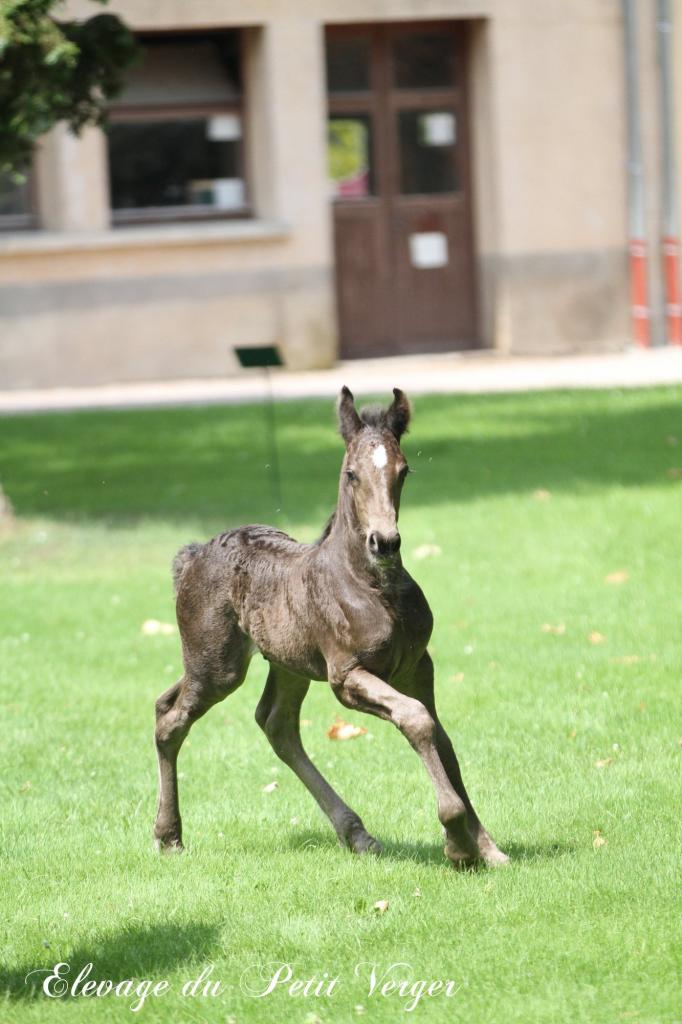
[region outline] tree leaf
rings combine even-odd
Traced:
[[[607,840],[602,834],[600,830],[593,830],[593,848],[596,850],[602,847],[607,845]]]
[[[429,557],[439,557],[442,553],[442,549],[437,544],[422,544],[413,551],[413,558],[416,560],[422,560]]]
[[[176,626],[170,623],[162,622],[155,619],[149,619],[144,621],[141,627],[141,632],[145,635],[173,635],[176,631]]]
[[[326,730],[326,736],[331,740],[340,740],[340,741],[352,739],[367,733],[367,729],[344,721],[338,717],[333,724]]]

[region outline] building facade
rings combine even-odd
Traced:
[[[60,126],[41,141],[29,183],[0,198],[0,388],[67,386],[134,380],[222,376],[240,371],[235,349],[275,344],[290,368],[324,367],[342,357],[487,348],[509,353],[549,353],[624,349],[630,340],[627,246],[626,122],[622,18],[619,0],[288,0],[111,0],[110,6],[140,35],[143,56],[112,109],[108,132],[90,127],[77,139]],[[655,3],[639,5],[650,246],[655,258],[659,235]],[[71,0],[66,13],[83,18],[94,13],[88,0]],[[661,275],[651,260],[651,296],[661,293]]]

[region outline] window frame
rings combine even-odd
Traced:
[[[38,195],[35,171],[32,166],[26,173],[27,198],[28,212],[19,214],[0,214],[0,232],[21,232],[39,230],[41,226],[38,205]]]
[[[250,196],[247,127],[247,101],[242,76],[240,101],[219,103],[157,104],[136,105],[116,104],[109,107],[107,117],[109,124],[137,122],[191,120],[200,120],[225,114],[235,114],[239,116],[242,130],[239,164],[239,172],[244,184],[245,201],[239,208],[223,209],[207,204],[190,204],[178,206],[159,206],[115,208],[110,204],[111,223],[113,228],[149,224],[242,220],[252,218],[254,214]],[[141,46],[149,39],[173,41],[174,37],[205,36],[212,34],[204,29],[193,33],[184,32],[172,33],[145,33],[140,36]],[[243,70],[245,49],[244,32],[240,29],[215,29],[215,35],[227,31],[237,31],[240,64]],[[110,185],[108,138],[107,136],[107,177]]]

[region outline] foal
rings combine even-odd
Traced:
[[[332,822],[341,844],[355,852],[381,852],[381,845],[366,830],[358,814],[342,800],[306,755],[300,736],[298,715],[312,679],[328,681],[340,704],[392,722],[402,732],[422,760],[435,788],[439,818],[445,833],[445,854],[456,866],[482,860],[495,866],[508,862],[480,822],[465,790],[455,752],[435,710],[433,664],[427,650],[433,619],[423,593],[402,566],[397,523],[401,492],[409,468],[398,444],[411,419],[407,397],[396,388],[391,408],[356,411],[352,393],[344,386],[338,402],[339,427],[347,448],[341,470],[337,508],[318,542],[302,545],[277,529],[256,524],[231,530],[203,544],[192,544],[179,551],[173,565],[178,621],[183,646],[184,676],[156,700],[156,739],[159,767],[159,796],[155,833],[159,849],[182,849],[176,768],[178,752],[193,723],[243,683],[252,654],[258,650],[271,665],[255,717],[278,756],[294,771]]]

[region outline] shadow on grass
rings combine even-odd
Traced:
[[[383,846],[382,860],[408,861],[432,864],[442,866],[445,861],[442,845],[417,842],[407,842],[396,840],[389,840],[378,836]],[[289,849],[305,854],[314,853],[322,849],[337,850],[340,857],[353,857],[352,852],[340,847],[332,829],[327,830],[317,829],[296,830],[289,835],[288,840]],[[374,855],[368,853],[367,857],[373,859]]]
[[[76,947],[54,943],[50,951],[41,948],[31,960],[14,968],[0,967],[0,999],[22,1000],[36,997],[47,998],[42,991],[44,980],[52,973],[56,964],[65,963],[70,964],[70,972],[62,974],[71,986],[81,970],[88,963],[94,964],[89,979],[100,981],[108,979],[115,983],[130,978],[162,981],[169,972],[183,965],[207,960],[219,944],[220,937],[218,926],[196,922],[188,924],[166,922],[143,926],[122,927],[119,931],[98,935],[89,942]]]
[[[552,860],[574,855],[577,849],[577,844],[570,842],[555,841],[535,844],[517,843],[513,842],[502,845],[505,852],[513,862],[530,862]]]
[[[384,847],[383,856],[398,860],[409,860],[425,864],[447,864],[442,843],[413,842],[382,840]],[[501,849],[510,857],[512,863],[545,861],[572,854],[575,848],[572,844],[557,842],[542,844],[525,844],[500,842]],[[487,870],[484,864],[476,865],[476,870]]]
[[[447,866],[442,843],[431,843],[423,841],[409,841],[376,837],[381,839],[383,849],[382,859],[438,866]],[[538,862],[554,859],[574,854],[576,844],[556,841],[536,844],[516,843],[501,843],[501,847],[514,863],[523,862]],[[289,836],[289,848],[306,853],[320,849],[339,847],[332,831],[307,829],[294,832]],[[339,855],[353,856],[346,851],[339,850]]]
[[[342,445],[334,426],[332,401],[279,403],[276,410],[283,498],[281,511],[272,497],[270,455],[266,446],[262,405],[88,412],[10,417],[2,419],[3,444],[0,453],[0,480],[19,515],[124,523],[147,517],[174,523],[190,519],[227,525],[249,521],[322,523],[335,504]],[[406,501],[417,508],[543,488],[562,493],[612,486],[635,487],[653,482],[666,484],[666,472],[680,462],[671,446],[679,432],[679,387],[631,392],[571,392],[484,396],[430,396],[416,399],[414,424],[404,446],[412,467],[418,471],[406,489]]]

